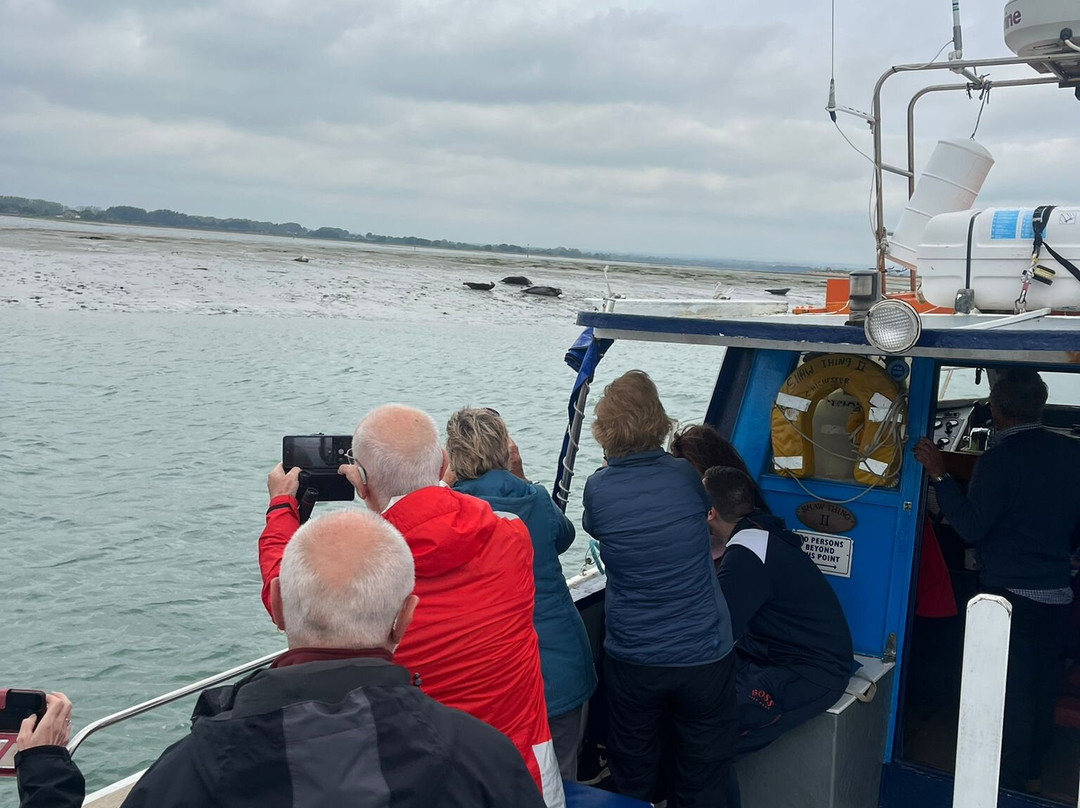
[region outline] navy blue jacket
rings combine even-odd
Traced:
[[[1073,473],[1080,467],[1080,442],[1042,428],[1008,435],[981,456],[974,469],[966,498],[952,477],[934,485],[940,509],[966,543],[976,546],[982,564],[981,583],[988,587],[1023,589],[1056,589],[1070,586],[1070,540],[1080,519],[1080,498]]]
[[[714,572],[706,517],[711,503],[692,465],[659,449],[616,458],[590,476],[585,485],[583,527],[600,542],[602,558],[607,571],[605,651],[619,661],[656,666],[696,666],[723,659],[732,649],[731,625],[727,607]]]
[[[516,514],[525,524],[532,540],[535,595],[533,622],[538,638],[545,699],[549,716],[558,716],[577,708],[591,696],[597,683],[589,640],[580,615],[567,588],[558,557],[571,546],[575,536],[574,528],[544,488],[521,479],[504,470],[492,470],[475,479],[455,482],[454,490],[488,501],[493,511]]]
[[[801,536],[785,529],[782,519],[757,511],[740,522],[728,542],[720,563],[718,577],[730,611],[735,641],[739,651],[757,660],[760,664],[781,666],[826,689],[842,690],[847,686],[853,663],[853,647],[849,628],[837,597],[821,571],[801,549]]]

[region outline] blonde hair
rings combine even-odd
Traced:
[[[489,409],[464,408],[454,413],[446,424],[446,450],[449,457],[450,467],[456,477],[462,480],[474,479],[493,469],[508,469],[510,460],[508,433],[504,422],[498,414]]]
[[[659,398],[656,386],[647,374],[640,370],[631,370],[611,382],[604,390],[603,396],[594,407],[595,419],[591,427],[593,435],[603,449],[606,457],[617,458],[636,452],[660,449],[674,426],[674,420],[668,417]]]

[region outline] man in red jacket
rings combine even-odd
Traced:
[[[419,604],[408,633],[394,655],[397,663],[419,675],[423,691],[443,704],[463,710],[503,732],[517,747],[550,808],[566,805],[547,720],[537,640],[532,621],[534,595],[531,542],[526,528],[517,518],[494,514],[486,502],[439,485],[448,465],[434,421],[422,411],[399,405],[384,405],[363,417],[353,437],[353,465],[340,467],[370,509],[381,514],[403,534],[414,556]],[[269,610],[270,582],[277,578],[283,551],[299,524],[296,500],[298,469],[286,474],[279,465],[267,477],[271,499],[265,528],[259,540],[259,559],[263,582],[263,601]]]

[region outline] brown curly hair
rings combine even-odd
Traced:
[[[659,398],[657,388],[646,372],[639,370],[631,370],[616,379],[606,386],[602,397],[595,406],[595,419],[591,427],[593,435],[603,449],[606,457],[617,458],[636,452],[660,449],[674,426],[674,420],[668,417]]]

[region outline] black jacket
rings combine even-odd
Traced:
[[[190,735],[169,747],[146,772],[123,803],[124,808],[178,808],[182,806],[216,805],[231,808],[289,808],[296,806],[378,805],[387,808],[444,808],[491,806],[544,807],[544,802],[518,751],[504,735],[469,715],[437,703],[410,684],[407,670],[379,659],[361,658],[306,663],[262,671],[236,685],[208,690],[201,694]],[[76,808],[82,801],[26,802],[34,808]],[[55,765],[55,777],[66,772]]]
[[[784,528],[782,519],[760,512],[755,512],[738,523],[721,560],[718,577],[729,607],[736,644],[740,652],[768,665],[779,665],[826,689],[844,690],[853,667],[852,640],[847,622],[835,593],[811,558],[801,550],[801,536]]]
[[[83,775],[71,760],[66,748],[59,746],[39,746],[20,752],[14,757],[21,808],[79,808],[84,801],[85,785]]]
[[[966,543],[976,546],[982,565],[980,580],[985,586],[1020,589],[1064,589],[1070,585],[1070,542],[1080,521],[1080,503],[1072,473],[1080,463],[1080,442],[1040,427],[1005,436],[978,459],[965,496],[951,476],[934,485],[940,509]]]

